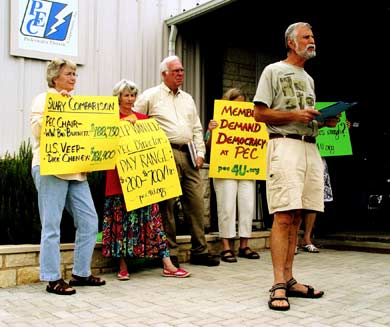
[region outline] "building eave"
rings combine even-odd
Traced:
[[[213,0],[208,2],[207,2],[197,6],[191,9],[169,18],[165,20],[166,26],[176,25],[192,20],[212,11],[216,10],[236,1],[238,0]]]

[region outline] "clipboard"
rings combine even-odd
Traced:
[[[347,102],[340,101],[333,104],[320,110],[321,114],[316,117],[315,120],[319,122],[323,122],[326,119],[330,117],[334,117],[338,115],[340,113],[356,105],[358,102],[347,103]]]

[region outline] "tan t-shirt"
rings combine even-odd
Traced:
[[[260,102],[264,104],[269,108],[282,111],[288,111],[304,109],[315,109],[315,103],[314,80],[303,68],[280,61],[266,66],[260,78],[255,96],[253,102],[256,103]],[[267,129],[269,133],[288,134],[296,134],[314,136],[318,136],[318,125],[316,121],[307,124],[296,122],[280,125],[267,124]]]

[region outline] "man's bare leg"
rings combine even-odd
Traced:
[[[298,230],[301,223],[302,218],[301,217],[301,210],[295,210],[297,211],[293,211],[293,216],[292,223],[289,230],[288,241],[289,239],[287,258],[285,268],[285,274],[284,274],[286,282],[290,280],[293,276],[293,263],[295,255],[295,250],[298,239]]]
[[[275,213],[270,238],[271,254],[274,273],[274,285],[280,283],[286,283],[286,269],[291,270],[292,262],[288,254],[291,248],[290,241],[293,241],[293,251],[294,251],[296,242],[297,232],[296,228],[293,225],[295,215],[295,211],[290,211],[286,212],[279,212]],[[284,299],[279,301],[273,301],[273,306],[285,307],[289,305]],[[277,289],[274,294],[275,297],[286,297],[286,292],[282,289]],[[291,229],[295,230],[295,239],[291,234]],[[293,240],[289,240],[292,236]]]
[[[297,237],[298,231],[301,221],[301,214],[299,213],[294,217],[293,226],[297,225],[295,231],[291,228],[292,233],[294,233],[290,235],[292,241],[290,244],[291,246],[289,250],[286,267],[286,282],[293,278],[292,265],[294,257],[294,253],[297,242]],[[304,236],[303,242],[306,244],[311,244],[311,240],[310,236],[316,217],[316,212],[307,212],[304,214],[305,224],[305,236],[309,229],[309,237],[308,239],[310,243],[306,243],[306,239]],[[299,292],[303,293],[307,293],[308,289],[306,286],[300,283],[295,283],[290,289],[290,290]],[[322,292],[316,289],[313,294],[319,294]],[[295,234],[295,240],[293,239]]]
[[[303,245],[305,245],[312,244],[311,237],[312,232],[316,218],[316,212],[307,212],[306,214],[305,212],[304,222],[305,228],[303,240]]]

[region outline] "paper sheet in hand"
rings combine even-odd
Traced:
[[[324,108],[320,110],[321,114],[316,117],[315,120],[319,122],[323,122],[324,120],[328,118],[337,116],[337,115],[346,110],[357,104],[357,102],[349,103],[341,101]]]
[[[197,166],[197,154],[195,146],[193,141],[190,141],[187,143],[191,158],[192,163],[195,169]]]

